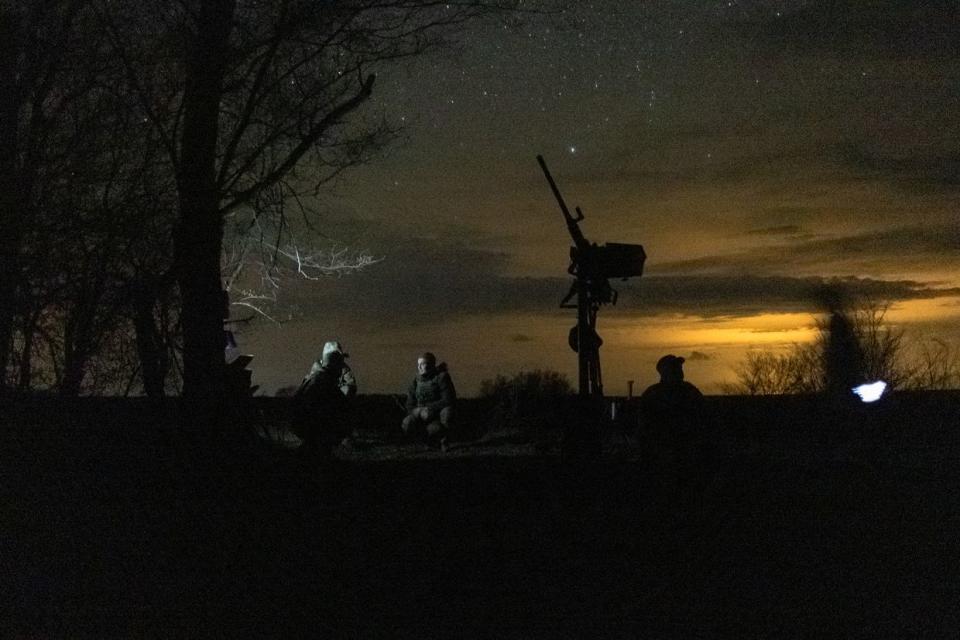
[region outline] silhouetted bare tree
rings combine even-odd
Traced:
[[[86,0],[10,0],[0,3],[0,176],[0,229],[0,301],[0,386],[6,386],[16,320],[19,316],[30,335],[30,321],[36,316],[37,306],[30,301],[31,291],[26,289],[27,245],[42,237],[44,201],[56,200],[68,186],[69,172],[64,163],[74,148],[84,146],[85,131],[72,128],[64,115],[74,102],[93,91],[92,76],[80,62],[96,45],[83,40],[81,25],[89,16],[85,15]]]
[[[425,0],[373,0],[244,2],[236,0],[197,0],[173,4],[95,2],[118,59],[124,62],[129,91],[136,96],[144,119],[159,132],[176,176],[179,216],[175,245],[175,272],[181,297],[184,346],[184,395],[201,419],[214,420],[223,414],[221,259],[224,217],[245,209],[257,218],[256,198],[276,187],[295,194],[365,160],[391,136],[390,127],[359,112],[372,93],[376,69],[439,47],[462,24],[485,15],[517,10],[521,2],[510,0],[457,0],[441,3]]]
[[[795,345],[784,354],[750,351],[740,364],[735,367],[736,382],[720,386],[725,393],[757,395],[814,393],[829,389],[829,379],[842,380],[849,386],[858,382],[883,380],[892,388],[914,387],[918,385],[917,370],[918,364],[912,363],[906,349],[905,334],[902,328],[889,325],[885,320],[889,304],[866,300],[833,310],[830,316],[817,322],[819,331],[817,339],[812,343]],[[850,365],[843,356],[836,356],[835,333],[836,321],[831,321],[835,313],[842,314],[851,335],[842,337],[843,341],[854,340],[854,347],[844,346],[843,350],[856,349],[856,364]],[[943,351],[928,351],[926,369],[932,378],[943,377],[938,373],[950,359],[942,356]],[[855,366],[856,371],[836,373],[837,367]]]
[[[915,358],[908,377],[903,386],[910,389],[940,390],[945,389],[960,389],[960,349],[939,338],[933,338],[921,343],[918,354]]]
[[[721,391],[732,394],[761,395],[778,395],[816,392],[822,388],[822,358],[817,343],[806,345],[794,345],[788,352],[779,354],[768,351],[748,351],[742,362],[735,366],[736,383],[721,384]]]
[[[157,213],[166,206],[168,222],[176,208],[171,208],[172,178],[159,185],[170,171],[158,171],[156,138],[129,107],[122,70],[98,36],[100,23],[89,0],[9,0],[0,4],[0,159],[5,179],[0,182],[0,221],[5,232],[0,238],[0,358],[0,383],[7,383],[12,363],[17,386],[26,389],[36,383],[73,395],[83,389],[87,368],[118,331],[128,331],[126,316],[134,315],[134,284],[143,273],[152,284],[171,262],[169,244],[164,246]],[[98,362],[97,371],[109,369]]]
[[[233,289],[239,304],[252,304],[288,273],[306,277],[347,271],[370,263],[370,256],[309,248],[292,233],[287,203],[294,196],[309,193],[351,166],[367,161],[397,133],[381,116],[360,110],[373,91],[375,72],[440,46],[465,23],[486,15],[509,15],[525,4],[520,0],[465,0],[443,3],[415,0],[278,1],[198,0],[176,3],[118,3],[107,0],[13,0],[0,4],[0,168],[8,178],[0,188],[0,299],[0,385],[7,382],[12,352],[19,386],[27,387],[36,376],[70,394],[81,390],[87,368],[109,369],[95,362],[101,349],[115,349],[121,332],[133,330],[146,392],[161,395],[177,357],[171,346],[182,341],[186,397],[218,416],[222,392],[221,288]],[[224,219],[229,218],[246,263],[230,263],[227,281],[222,280]],[[258,277],[268,288],[259,292],[245,285],[242,273]],[[308,224],[309,210],[300,206],[295,212]]]
[[[0,4],[0,161],[5,179],[0,184],[0,222],[4,230],[0,250],[0,348],[0,383],[7,383],[12,362],[18,387],[28,388],[39,372],[45,384],[69,394],[79,393],[87,364],[95,356],[103,337],[117,327],[118,254],[141,229],[131,230],[129,220],[131,194],[140,191],[130,150],[140,154],[142,138],[131,124],[118,87],[119,77],[99,39],[88,37],[98,26],[89,0],[11,0]]]
[[[284,309],[280,292],[296,280],[314,281],[335,276],[343,276],[363,269],[381,260],[368,253],[346,246],[328,244],[324,246],[300,244],[301,239],[285,227],[268,229],[264,227],[264,220],[257,218],[251,222],[243,221],[241,230],[228,225],[225,235],[222,267],[225,290],[229,293],[231,308],[239,308],[248,312],[244,320],[261,317],[273,322],[281,322],[280,310],[288,314],[289,308]]]

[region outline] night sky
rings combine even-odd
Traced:
[[[590,241],[641,243],[649,256],[643,278],[614,283],[621,301],[599,311],[605,391],[625,395],[629,379],[640,389],[655,380],[654,362],[667,352],[685,356],[687,379],[713,394],[748,349],[782,349],[815,336],[816,308],[809,293],[818,278],[846,277],[857,290],[893,304],[887,320],[906,329],[913,344],[934,337],[960,343],[960,227],[956,213],[960,183],[960,11],[957,1],[839,0],[831,2],[666,0],[584,3],[556,19],[533,19],[522,25],[484,25],[465,34],[461,49],[382,69],[367,113],[405,126],[403,139],[375,161],[348,173],[316,202],[328,241],[370,252],[383,260],[357,275],[289,286],[283,293],[293,318],[280,326],[262,323],[239,336],[244,349],[254,354],[254,380],[267,392],[299,381],[327,338],[343,340],[364,393],[401,393],[413,375],[417,354],[428,349],[447,362],[462,395],[476,395],[481,379],[540,368],[557,369],[576,381],[576,358],[565,342],[575,313],[557,308],[572,280],[566,273],[570,238],[535,156],[543,154],[569,206],[580,205],[587,217],[580,225]]]

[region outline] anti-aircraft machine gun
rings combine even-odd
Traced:
[[[570,249],[571,262],[567,271],[576,278],[570,290],[560,303],[561,308],[575,308],[577,312],[577,323],[569,332],[569,344],[578,355],[578,369],[579,397],[584,398],[602,399],[603,391],[599,352],[602,340],[596,331],[596,319],[599,308],[605,304],[616,304],[618,294],[609,284],[609,278],[641,277],[646,256],[642,245],[610,243],[600,246],[587,240],[579,227],[579,222],[585,218],[579,206],[575,208],[576,217],[572,216],[549,171],[543,157],[538,154],[537,159],[563,214],[574,245]],[[576,304],[570,304],[575,296]]]

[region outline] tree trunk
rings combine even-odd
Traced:
[[[86,373],[87,358],[85,353],[75,352],[68,355],[64,365],[64,373],[59,386],[59,394],[64,397],[77,397],[80,393],[82,387],[83,379]]]
[[[13,346],[13,328],[17,290],[18,257],[21,233],[18,212],[20,189],[18,177],[18,140],[17,129],[18,117],[16,79],[18,16],[11,8],[0,7],[0,230],[0,333],[0,391],[7,385],[7,371]]]
[[[78,298],[69,310],[64,322],[65,326],[64,334],[63,355],[64,369],[59,385],[60,396],[75,397],[80,394],[87,367],[91,356],[95,351],[96,331],[94,327],[96,314],[100,299],[96,292],[89,291],[85,282],[78,294]]]
[[[216,180],[216,157],[222,87],[229,46],[228,41],[235,9],[235,0],[203,0],[191,49],[188,53],[178,182],[180,217],[176,238],[175,267],[182,300],[182,323],[184,339],[184,385],[183,394],[185,423],[218,431],[228,408],[225,396],[220,264],[222,245],[223,224],[219,209],[220,200]]]
[[[139,285],[133,297],[133,320],[138,354],[144,391],[147,396],[153,398],[162,398],[165,394],[165,381],[167,368],[164,356],[165,351],[156,324],[153,312],[154,306],[154,297],[146,285]]]
[[[30,388],[32,380],[33,342],[40,313],[38,312],[31,314],[30,318],[24,322],[22,330],[23,343],[19,361],[19,369],[17,387],[20,391],[25,391]]]
[[[7,386],[7,371],[13,346],[13,326],[18,289],[14,276],[17,272],[17,263],[16,256],[18,247],[12,235],[0,240],[0,298],[3,302],[0,306],[0,391]],[[4,223],[9,219],[7,198],[0,196],[0,228],[10,228]]]

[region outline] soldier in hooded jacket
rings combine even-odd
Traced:
[[[343,352],[336,350],[331,350],[323,353],[320,360],[312,368],[310,373],[305,377],[294,395],[294,432],[302,439],[305,450],[323,457],[330,456],[334,447],[345,437],[346,423],[344,414],[347,403],[347,397],[341,388],[342,375],[345,365]]]

